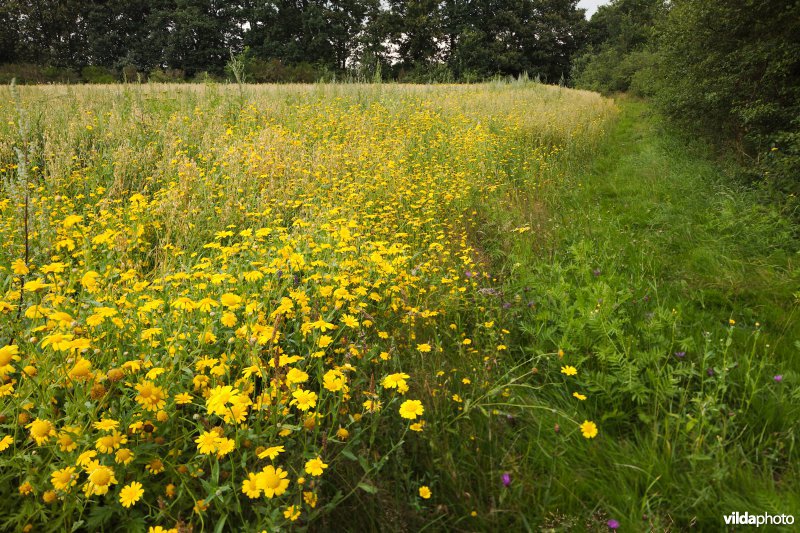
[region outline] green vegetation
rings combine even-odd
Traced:
[[[787,209],[796,209],[796,197],[800,192],[800,48],[800,2],[780,0],[749,2],[731,2],[724,0],[615,0],[594,14],[589,26],[589,48],[573,62],[573,78],[576,86],[606,92],[626,91],[652,97],[662,112],[677,124],[701,135],[704,141],[715,145],[726,158],[737,158],[749,180],[762,185],[771,201],[788,202]]]

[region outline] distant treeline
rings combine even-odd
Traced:
[[[244,60],[246,78],[255,82],[309,81],[346,77],[394,79],[409,81],[472,81],[498,75],[517,76],[524,73],[552,82],[568,78],[573,54],[584,45],[586,26],[583,9],[577,9],[577,0],[236,0],[5,0],[0,3],[0,66],[0,81],[16,76],[19,82],[97,82],[146,80],[169,81],[232,77],[226,70],[234,54]]]
[[[800,191],[800,0],[613,0],[610,4],[600,8],[590,21],[587,36],[587,47],[574,61],[572,79],[577,86],[603,92],[629,92],[652,98],[671,119],[691,130],[706,134],[703,138],[726,146],[725,154],[737,153],[752,178],[791,200],[796,210]]]

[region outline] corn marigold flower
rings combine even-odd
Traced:
[[[257,487],[262,490],[267,498],[271,498],[282,495],[288,487],[290,482],[287,478],[288,473],[280,468],[274,468],[271,464],[257,474]]]
[[[204,454],[210,454],[216,452],[218,446],[219,436],[214,432],[205,431],[195,439],[199,453]]]
[[[582,434],[585,438],[590,439],[596,437],[598,433],[597,427],[595,423],[591,421],[585,420],[580,427]]]
[[[431,497],[432,493],[429,487],[424,485],[419,487],[419,496],[424,499],[428,499]]]
[[[413,420],[417,418],[418,416],[422,416],[424,412],[424,408],[422,404],[419,400],[407,400],[400,405],[399,412],[402,418]]]
[[[55,436],[56,432],[54,427],[50,421],[37,418],[25,427],[30,430],[31,437],[36,441],[37,445],[41,445],[47,442],[51,437]]]
[[[138,393],[135,399],[146,411],[157,411],[164,407],[166,403],[166,394],[164,390],[150,381],[144,381],[135,386]]]
[[[62,469],[54,471],[51,476],[51,482],[54,488],[57,490],[66,492],[77,483],[76,467],[66,467]]]
[[[305,472],[311,475],[316,476],[320,476],[323,474],[323,470],[327,468],[328,464],[324,463],[320,456],[310,460],[305,463]]]
[[[284,446],[272,446],[259,453],[258,456],[261,459],[266,459],[264,458],[274,459],[281,453],[285,451]]]
[[[114,470],[95,461],[87,468],[88,480],[84,487],[84,491],[87,496],[96,495],[103,495],[108,493],[110,486],[117,483],[115,476]]]
[[[299,517],[301,513],[300,508],[293,505],[286,508],[284,512],[284,517],[292,522],[296,521]]]
[[[317,396],[316,392],[299,389],[292,393],[293,400],[290,403],[290,405],[295,405],[302,411],[306,411],[316,406]]]
[[[566,375],[569,376],[573,376],[577,374],[577,369],[573,366],[562,366],[561,369],[561,373]]]
[[[0,452],[2,452],[9,448],[13,442],[13,438],[9,435],[5,435],[1,440],[0,438]]]
[[[144,491],[141,483],[134,481],[121,489],[119,496],[120,503],[126,508],[130,507],[136,503],[144,495]]]
[[[258,479],[258,475],[254,473],[249,473],[247,479],[243,480],[241,489],[242,493],[252,499],[260,498],[262,490],[259,487]]]

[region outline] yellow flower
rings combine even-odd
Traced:
[[[176,395],[175,396],[175,403],[178,405],[183,405],[191,403],[192,399],[192,397],[190,393],[184,392]]]
[[[77,483],[77,479],[76,468],[72,467],[68,467],[54,471],[51,476],[51,482],[56,490],[67,491]]]
[[[242,493],[253,499],[259,498],[261,495],[261,490],[258,486],[258,475],[253,473],[249,473],[247,479],[243,480],[242,485]]]
[[[314,492],[310,491],[303,491],[303,498],[306,504],[311,508],[315,508],[318,500],[317,496]]]
[[[204,454],[209,454],[213,453],[217,450],[219,437],[216,433],[207,431],[202,433],[199,437],[195,439],[198,449],[199,453]]]
[[[336,369],[330,369],[323,377],[323,385],[326,390],[333,392],[337,392],[343,389],[346,383],[346,378],[340,370]]]
[[[223,438],[218,439],[217,457],[220,458],[226,455],[235,449],[235,442],[233,439]]]
[[[119,500],[123,507],[127,508],[133,505],[141,498],[144,493],[141,483],[134,481],[122,488],[119,495]]]
[[[18,351],[19,350],[17,345],[13,344],[11,345],[7,345],[0,348],[0,367],[2,367],[10,364],[12,360],[19,360]]]
[[[159,459],[151,459],[145,467],[147,471],[154,475],[156,475],[164,471],[165,468],[163,462]]]
[[[127,436],[118,432],[115,429],[112,434],[103,436],[97,439],[95,447],[100,453],[109,453],[117,449],[123,444],[127,444]]]
[[[296,405],[301,411],[305,411],[316,406],[317,394],[312,391],[307,391],[302,389],[298,389],[292,393],[293,400],[290,403],[290,405]]]
[[[265,493],[266,497],[271,499],[272,497],[282,495],[286,490],[289,484],[289,480],[284,478],[289,474],[280,468],[274,468],[271,464],[262,470],[257,476],[257,487]]]
[[[569,376],[573,376],[577,374],[577,370],[575,367],[571,366],[562,366],[561,369],[561,373],[566,375]]]
[[[5,435],[1,440],[0,438],[0,452],[4,451],[10,447],[10,446],[13,442],[13,438],[9,435]]]
[[[407,400],[400,405],[399,411],[400,415],[404,418],[413,420],[420,416],[424,413],[424,408],[419,400]]]
[[[310,460],[305,463],[305,472],[311,475],[316,476],[320,476],[323,474],[323,470],[327,468],[328,464],[324,463],[320,457]]]
[[[274,459],[281,453],[285,451],[284,446],[273,446],[266,449],[262,452],[257,455],[261,459],[269,458],[270,459]]]
[[[426,353],[431,352],[431,348],[430,344],[426,343],[422,344],[418,344],[417,346],[417,350],[422,353]]]
[[[292,505],[292,506],[287,507],[283,514],[285,518],[291,521],[295,521],[299,518],[301,511],[297,506]]]
[[[26,481],[25,482],[21,484],[18,488],[19,493],[22,495],[28,495],[32,493],[33,491],[33,487],[30,482]]]
[[[129,449],[125,448],[122,448],[116,451],[115,458],[115,462],[119,464],[128,465],[133,461],[134,457],[134,453]]]
[[[27,275],[30,271],[24,260],[18,258],[12,262],[11,267],[14,274],[22,276],[23,275]]]
[[[296,368],[292,367],[287,373],[286,377],[286,381],[289,386],[293,384],[302,383],[308,380],[309,376],[307,373]]]
[[[25,427],[30,430],[31,437],[36,441],[37,445],[41,445],[48,441],[56,433],[51,421],[36,418],[36,419]]]
[[[572,396],[576,398],[577,399],[582,401],[587,399],[587,396],[584,395],[577,392],[573,392]]]
[[[591,421],[585,420],[580,427],[582,433],[585,438],[589,439],[594,438],[598,434],[598,430],[596,424]]]
[[[397,388],[401,392],[408,389],[407,385],[405,380],[410,378],[409,374],[401,373],[395,373],[387,376],[383,379],[382,384],[383,388]]]
[[[108,493],[109,489],[111,485],[117,483],[114,471],[110,467],[104,466],[94,461],[87,470],[88,480],[84,488],[84,490],[87,496],[96,495],[102,495]]]
[[[135,399],[146,411],[157,411],[164,407],[166,403],[166,393],[162,388],[157,386],[150,381],[144,381],[135,386],[138,393]]]
[[[93,423],[93,428],[98,430],[109,431],[119,427],[119,422],[115,420],[111,419],[104,419]]]
[[[233,310],[239,307],[242,301],[241,297],[235,294],[229,293],[225,293],[220,297],[220,301],[222,305],[232,310]]]
[[[428,499],[431,497],[432,493],[429,487],[424,485],[419,487],[419,493],[420,497],[424,499]]]

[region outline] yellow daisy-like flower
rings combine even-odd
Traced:
[[[54,471],[51,476],[51,482],[56,490],[67,491],[77,483],[77,479],[76,468],[72,467],[68,467]]]
[[[320,476],[323,474],[323,470],[327,468],[328,464],[324,463],[320,457],[310,460],[305,463],[305,472],[311,475],[316,476]]]
[[[261,495],[261,490],[258,485],[258,475],[253,473],[249,473],[247,479],[243,480],[242,485],[242,493],[253,499],[259,498]]]
[[[317,394],[312,391],[307,391],[302,389],[298,389],[292,393],[293,400],[290,403],[290,405],[296,405],[301,411],[305,411],[316,406]]]
[[[399,412],[401,417],[412,420],[420,416],[424,413],[424,408],[422,404],[419,400],[407,400],[400,405]]]
[[[115,420],[111,419],[104,419],[93,423],[93,428],[98,430],[109,431],[119,427],[119,422]]]
[[[218,439],[217,453],[217,457],[219,458],[223,457],[235,449],[236,445],[234,439],[223,438]]]
[[[120,503],[126,508],[130,507],[136,503],[143,496],[144,492],[141,483],[134,481],[121,489],[119,496]]]
[[[264,492],[267,498],[271,498],[282,495],[288,487],[290,482],[286,478],[289,474],[280,468],[274,468],[271,464],[257,474],[257,487]]]
[[[37,418],[26,426],[25,427],[30,430],[31,437],[36,441],[37,445],[41,445],[48,441],[53,436],[56,434],[54,427],[50,421]]]
[[[590,439],[596,437],[598,433],[598,429],[595,423],[591,421],[585,420],[580,427],[582,434],[585,438]]]
[[[0,452],[4,451],[10,447],[13,442],[13,438],[9,435],[5,435],[1,440],[0,438]]]
[[[403,373],[396,373],[386,376],[382,381],[382,386],[385,388],[390,388],[407,389],[405,380],[410,379],[410,375]]]
[[[561,373],[566,375],[569,376],[573,376],[577,374],[577,369],[573,366],[562,366],[561,369]]]
[[[95,462],[87,469],[88,481],[84,487],[84,490],[87,496],[96,495],[103,495],[108,493],[110,486],[117,483],[115,476],[114,470],[108,467]]]
[[[273,446],[266,449],[262,452],[257,455],[261,459],[269,458],[270,459],[274,459],[281,453],[285,451],[284,446]]]
[[[572,396],[576,398],[577,399],[582,401],[587,399],[587,396],[584,395],[577,392],[573,392]]]
[[[419,493],[420,497],[424,499],[428,499],[431,497],[432,493],[429,487],[424,485],[419,487]]]
[[[323,385],[325,389],[331,392],[337,392],[343,389],[347,381],[347,379],[341,371],[337,369],[330,369],[323,377]]]
[[[185,405],[191,403],[192,399],[192,397],[190,393],[184,392],[180,393],[175,396],[175,403],[178,405]]]
[[[197,443],[199,453],[204,454],[209,454],[213,453],[217,450],[219,438],[215,432],[211,432],[205,431],[200,436],[195,439],[195,443]]]
[[[135,456],[131,450],[127,448],[122,448],[116,451],[115,458],[115,462],[119,464],[127,465],[131,463]]]
[[[283,514],[285,518],[291,521],[296,521],[299,517],[301,512],[299,507],[293,505],[286,508]]]
[[[417,350],[422,353],[427,353],[431,352],[431,348],[430,344],[426,343],[422,343],[424,344],[418,344],[417,346]]]
[[[166,394],[162,388],[157,386],[150,381],[144,381],[135,386],[138,393],[135,399],[146,411],[157,411],[164,407],[166,403]]]

